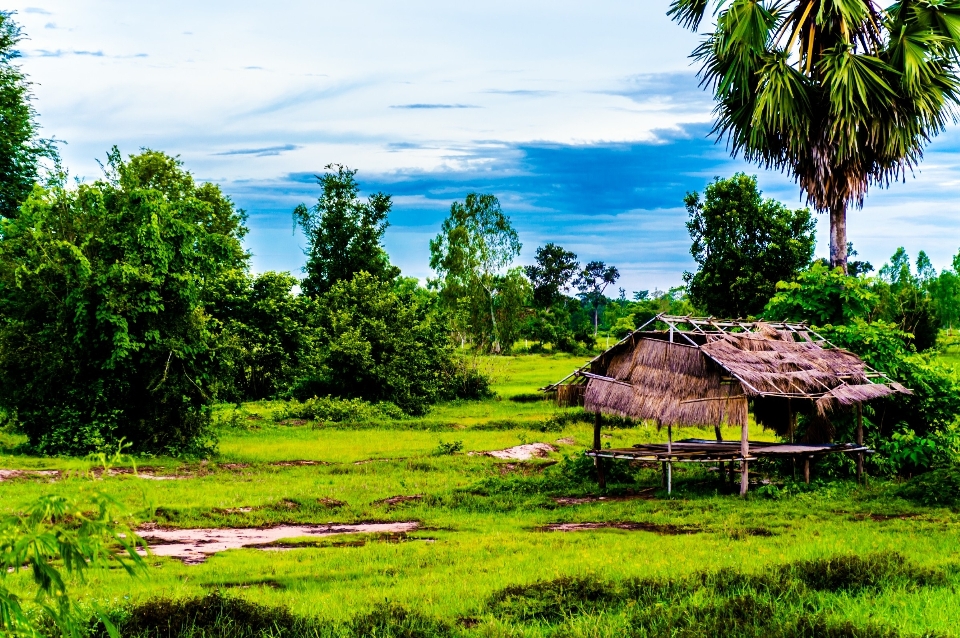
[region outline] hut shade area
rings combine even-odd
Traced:
[[[748,409],[752,402],[756,420],[792,441],[798,411],[812,416],[808,434],[821,440],[805,440],[809,444],[818,444],[817,453],[830,452],[832,433],[828,415],[838,410],[854,407],[859,411],[863,402],[910,391],[868,366],[854,354],[834,346],[804,324],[755,322],[660,315],[561,381],[542,389],[554,393],[562,405],[582,404],[586,411],[654,421],[671,429],[675,426],[716,427],[718,441],[721,425],[739,426],[742,430],[741,445],[734,458],[744,465],[752,458],[748,436]],[[836,451],[863,452],[861,423],[856,445],[837,446]],[[664,452],[665,460],[674,460],[675,455],[669,441]],[[754,449],[758,455],[765,451],[774,454],[772,446]],[[805,448],[796,450],[798,455],[810,456]],[[646,458],[653,449],[644,445]]]

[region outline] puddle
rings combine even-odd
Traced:
[[[693,526],[685,526],[666,524],[660,524],[640,522],[588,522],[584,523],[557,523],[536,528],[536,531],[569,532],[588,531],[602,529],[617,529],[629,531],[640,531],[651,532],[663,535],[679,535],[701,533],[703,529]]]
[[[543,458],[552,452],[556,452],[557,448],[549,444],[543,443],[531,443],[500,450],[470,453],[477,455],[485,455],[500,459],[521,460],[530,460],[536,458]]]
[[[287,525],[268,528],[170,529],[164,529],[151,525],[141,527],[138,531],[154,555],[178,558],[188,565],[203,563],[210,555],[228,550],[249,547],[277,550],[293,548],[284,546],[266,547],[282,539],[302,537],[321,537],[339,534],[364,533],[400,533],[414,531],[419,527],[419,522],[402,522],[398,523],[380,523],[309,525]]]

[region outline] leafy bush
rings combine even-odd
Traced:
[[[124,161],[113,148],[102,180],[68,189],[63,174],[46,188],[37,187],[16,216],[0,221],[0,377],[0,406],[15,417],[34,450],[47,454],[80,454],[113,447],[124,437],[138,451],[170,454],[204,453],[211,446],[209,409],[222,364],[215,354],[219,344],[218,323],[208,315],[210,283],[246,267],[246,255],[241,245],[243,217],[214,184],[197,185],[177,160],[155,151],[145,151]]]
[[[464,448],[463,441],[459,440],[448,442],[440,441],[438,445],[431,454],[436,456],[453,455],[462,452]]]
[[[291,394],[300,400],[314,395],[361,399],[374,403],[388,401],[397,405],[407,414],[420,415],[425,413],[430,405],[451,395],[478,394],[484,390],[485,379],[475,371],[464,370],[457,362],[448,335],[444,318],[437,309],[435,296],[426,295],[379,280],[364,272],[358,272],[352,279],[339,281],[317,301],[317,309],[312,321],[320,333],[312,359],[304,364],[305,371],[293,389]]]
[[[386,402],[372,404],[361,399],[341,399],[333,397],[314,397],[303,402],[293,401],[287,402],[273,413],[273,420],[280,421],[291,419],[301,419],[310,421],[349,422],[356,422],[389,419],[399,419],[405,416],[402,410],[392,403]]]
[[[805,321],[814,325],[844,325],[857,319],[870,320],[879,303],[879,295],[873,290],[868,279],[847,276],[840,268],[832,269],[816,261],[809,269],[798,274],[792,282],[780,281],[776,286],[776,294],[769,300],[762,314],[767,320],[778,321],[788,320]]]
[[[114,612],[114,621],[122,636],[129,638],[147,638],[199,636],[214,638],[309,637],[317,636],[315,623],[299,617],[282,607],[270,607],[240,598],[225,595],[218,590],[203,597],[184,599],[157,598]],[[105,628],[102,624],[95,627],[94,634],[106,637]]]
[[[960,507],[960,467],[953,466],[936,469],[913,478],[902,486],[899,490],[900,496],[928,506],[938,506],[956,508]]]
[[[452,628],[444,622],[415,610],[410,610],[398,604],[382,603],[374,607],[368,614],[356,616],[347,626],[350,636],[358,638],[446,638],[455,634]]]

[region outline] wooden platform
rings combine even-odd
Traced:
[[[873,453],[869,448],[852,443],[838,444],[818,444],[778,443],[762,441],[749,441],[749,455],[744,458],[741,454],[741,441],[719,441],[700,439],[686,439],[673,442],[669,452],[667,444],[639,444],[629,448],[589,450],[584,453],[589,457],[659,462],[691,462],[750,461],[766,457],[804,459],[810,459],[833,453]]]

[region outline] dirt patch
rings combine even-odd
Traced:
[[[869,514],[856,514],[852,516],[852,520],[859,521],[870,520],[876,522],[882,522],[892,520],[904,520],[917,518],[922,516],[918,513],[888,514],[878,513],[871,513]]]
[[[279,422],[281,425],[300,426],[306,425],[309,421],[302,419],[286,419]]]
[[[314,460],[295,460],[291,461],[280,461],[271,463],[268,465],[279,467],[299,467],[306,466],[329,465],[331,464],[327,462]]]
[[[380,462],[386,462],[393,461],[399,459],[385,458],[377,458],[373,459],[362,460],[352,463],[355,465],[363,465],[371,463]]]
[[[573,437],[565,437],[556,440],[556,444],[569,445],[574,445],[577,443]]]
[[[648,488],[635,493],[617,496],[593,496],[571,497],[556,497],[553,499],[558,505],[567,506],[589,504],[601,502],[613,502],[646,499],[651,499],[657,488]]]
[[[420,501],[425,497],[421,494],[416,495],[399,495],[376,501],[373,502],[374,505],[385,505],[389,507],[395,507],[410,502]]]
[[[271,545],[286,538],[305,537],[321,537],[339,534],[373,533],[404,533],[416,530],[419,525],[416,521],[393,523],[366,523],[351,525],[332,524],[322,525],[288,525],[259,529],[231,528],[209,529],[165,529],[150,525],[143,526],[137,530],[154,555],[178,558],[186,564],[200,564],[213,554],[233,549],[252,547],[279,549],[289,549]]]
[[[569,532],[588,531],[600,529],[617,529],[629,531],[640,531],[651,532],[663,535],[679,535],[701,533],[702,529],[698,527],[667,524],[659,524],[644,522],[588,522],[584,523],[557,523],[535,528],[536,531],[553,532]]]
[[[472,455],[484,455],[496,458],[503,459],[526,461],[536,458],[545,458],[549,453],[558,451],[556,447],[545,443],[531,443],[500,450],[470,453]]]
[[[332,509],[342,507],[346,505],[346,503],[337,499],[329,498],[323,497],[325,498],[318,498],[317,501],[322,506]]]
[[[0,482],[22,478],[47,478],[54,480],[60,477],[61,473],[59,470],[6,470],[0,469]]]
[[[227,508],[215,509],[214,511],[221,514],[228,514],[249,513],[254,511],[254,507],[247,507]]]

